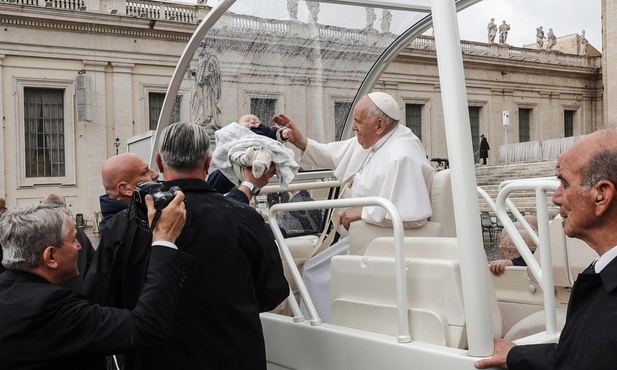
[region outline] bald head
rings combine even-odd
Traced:
[[[561,186],[555,191],[553,202],[560,207],[560,213],[563,218],[566,235],[584,240],[601,255],[617,244],[617,237],[613,231],[617,225],[617,129],[604,129],[591,134],[578,141],[568,150],[560,155],[557,164],[556,174],[561,182]]]
[[[140,157],[133,153],[124,153],[113,156],[104,162],[102,169],[102,179],[106,194],[113,199],[130,202],[135,187],[139,182],[155,181],[158,177],[158,173],[150,169],[147,163]]]

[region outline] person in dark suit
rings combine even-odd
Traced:
[[[485,165],[487,164],[488,152],[490,148],[489,144],[485,136],[483,134],[479,137],[481,137],[481,139],[479,151],[479,155],[483,162],[482,164]]]
[[[133,310],[102,307],[88,301],[63,285],[78,276],[77,256],[81,246],[77,240],[74,222],[58,206],[39,203],[19,208],[3,216],[0,222],[0,241],[4,253],[3,264],[7,269],[0,277],[0,349],[0,369],[64,369],[105,369],[105,354],[156,346],[169,336],[180,286],[184,278],[183,269],[189,258],[186,254],[179,252],[173,243],[181,231],[186,219],[183,193],[177,192],[174,200],[162,212],[154,229],[148,276],[138,304]],[[147,196],[150,221],[155,214],[152,198]]]
[[[493,357],[475,362],[476,369],[497,366],[512,369],[614,369],[617,362],[617,257],[617,185],[617,129],[606,129],[590,134],[579,141],[567,151],[561,154],[557,162],[556,176],[562,181],[554,195],[553,202],[560,207],[566,236],[582,239],[601,256],[588,269],[578,276],[571,293],[565,325],[557,343],[538,344],[517,346],[513,343],[502,340],[495,340],[495,353]]]
[[[178,249],[195,257],[195,262],[191,267],[181,295],[171,337],[156,349],[124,354],[125,368],[129,370],[184,369],[244,369],[266,369],[265,346],[259,314],[273,309],[289,295],[290,291],[283,273],[281,260],[275,243],[261,216],[248,205],[228,199],[204,182],[210,164],[209,138],[203,127],[190,123],[175,123],[161,133],[160,151],[157,155],[157,163],[165,178],[164,187],[179,186],[186,195],[187,221],[184,231],[177,240]],[[107,289],[116,290],[129,286],[131,290],[137,289],[145,260],[137,242],[129,253],[123,253],[122,264],[112,261],[98,269],[98,278],[88,276],[86,280],[86,293],[100,295],[97,281],[103,281]],[[138,237],[138,227],[132,222],[123,236],[117,243],[118,247]],[[130,303],[132,297],[123,294],[122,304]],[[110,222],[108,231],[117,230]],[[110,249],[108,256],[115,252]]]

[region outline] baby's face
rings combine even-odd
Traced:
[[[246,115],[241,117],[240,118],[238,122],[241,126],[242,126],[246,128],[254,128],[258,127],[261,123],[260,119],[256,116],[252,115]]]

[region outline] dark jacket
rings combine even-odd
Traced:
[[[105,228],[108,221],[115,215],[123,210],[128,208],[130,204],[129,202],[111,199],[106,195],[102,195],[99,199],[101,211],[103,218],[99,224],[99,237]]]
[[[134,308],[145,278],[149,246],[151,242],[151,232],[147,222],[137,217],[136,209],[132,206],[120,212],[110,219],[105,229],[101,231],[99,246],[94,257],[84,283],[83,291],[87,298],[94,302],[108,306],[126,308]]]
[[[181,269],[186,262],[184,254],[172,249],[158,246],[152,248],[150,267],[142,297],[133,311],[99,306],[88,301],[76,294],[73,290],[50,284],[39,276],[22,271],[8,270],[0,276],[0,311],[3,315],[0,324],[0,368],[14,370],[18,369],[73,370],[104,369],[104,355],[149,347],[159,344],[169,335],[182,274]]]
[[[273,309],[289,295],[289,288],[284,276],[280,256],[271,235],[264,225],[263,218],[254,210],[246,205],[227,199],[202,180],[193,179],[165,182],[165,188],[179,185],[186,197],[187,220],[181,235],[176,242],[179,248],[195,257],[196,262],[190,270],[180,300],[171,338],[157,349],[126,354],[125,362],[127,370],[140,369],[265,369],[265,348],[259,313]],[[143,270],[143,253],[136,251],[134,242],[132,251],[126,255],[122,263],[133,268],[103,267],[98,270],[117,275],[111,279],[102,277],[103,281],[112,281],[109,290],[118,292],[117,286],[131,285],[140,279],[139,272]],[[138,229],[129,225],[127,234],[121,238],[127,240],[140,239],[130,235]],[[116,231],[111,221],[107,228],[114,236],[125,231]],[[108,256],[120,253],[104,252],[107,261],[118,261]],[[102,239],[100,248],[102,252],[114,246],[108,247]],[[115,241],[116,245],[127,244],[122,241]]]
[[[561,333],[558,344],[548,344],[517,346],[510,351],[507,358],[508,368],[512,370],[531,369],[570,369],[575,370],[592,369],[596,370],[609,369],[614,369],[617,363],[617,259],[613,259],[599,274],[580,274],[575,282],[569,302],[565,325]]]
[[[485,137],[481,139],[479,151],[480,153],[480,158],[488,158],[488,152],[490,149],[489,143],[488,142],[486,138]]]

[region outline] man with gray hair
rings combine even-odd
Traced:
[[[84,280],[94,255],[95,251],[90,240],[82,228],[76,226],[77,237],[76,235],[77,240],[81,246],[81,249],[78,254],[78,270],[80,274],[79,277],[70,282],[69,286],[81,292]],[[66,200],[64,196],[58,193],[51,193],[42,200],[43,205],[44,204],[58,205],[69,217],[73,217],[72,213],[66,204]]]
[[[182,280],[182,269],[189,260],[188,256],[178,251],[174,243],[181,231],[186,218],[183,193],[177,191],[175,199],[162,212],[154,228],[147,282],[134,310],[103,307],[88,301],[64,285],[78,276],[77,255],[81,247],[76,238],[76,230],[73,220],[57,206],[39,203],[15,209],[0,219],[0,240],[4,254],[3,263],[7,270],[0,275],[0,311],[2,315],[0,322],[0,363],[3,369],[105,369],[104,355],[158,345],[170,335],[172,320]],[[150,223],[154,218],[155,210],[151,196],[146,198]]]
[[[283,273],[281,259],[274,241],[261,216],[248,205],[228,199],[207,184],[205,180],[210,165],[209,138],[202,126],[191,123],[175,123],[163,130],[156,161],[165,179],[164,188],[179,186],[186,195],[187,224],[177,243],[179,249],[195,257],[195,263],[189,271],[181,296],[171,338],[158,348],[125,355],[125,364],[128,369],[265,369],[265,347],[259,313],[273,309],[289,295],[289,287]],[[141,279],[139,273],[146,261],[133,252],[124,255],[126,268],[116,272],[127,282]],[[130,232],[124,237],[125,241],[134,238]]]
[[[429,196],[429,189],[434,171],[427,158],[421,142],[407,127],[399,125],[400,109],[395,99],[387,93],[375,92],[362,97],[355,106],[353,114],[354,122],[352,128],[356,133],[356,137],[344,141],[321,144],[306,138],[290,118],[282,114],[274,118],[275,123],[292,129],[292,135],[288,140],[303,152],[302,162],[322,168],[334,169],[334,174],[342,184],[342,197],[358,197],[377,196],[387,199],[393,203],[407,228],[420,228],[426,223],[432,212]],[[319,314],[324,322],[331,322],[330,303],[330,261],[333,256],[347,254],[349,250],[348,230],[352,222],[361,219],[369,223],[381,225],[388,224],[389,218],[383,207],[349,207],[340,214],[339,231],[341,238],[338,242],[309,260],[304,267],[303,279]]]

